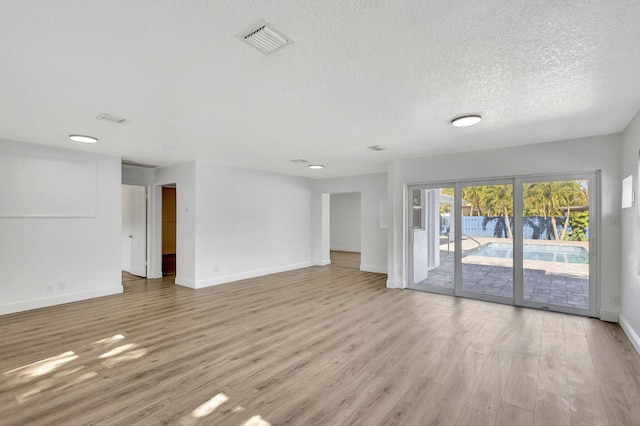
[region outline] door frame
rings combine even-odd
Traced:
[[[139,183],[123,183],[121,185],[121,192],[123,186],[132,186],[144,188],[145,208],[145,236],[144,240],[145,248],[145,273],[144,278],[153,278],[152,273],[151,261],[152,237],[151,233],[152,229],[152,206],[151,199],[152,195],[151,190],[151,186]],[[122,217],[121,222],[122,224]]]
[[[408,272],[407,276],[408,280],[407,287],[411,289],[512,305],[592,317],[597,317],[600,305],[600,270],[601,196],[601,172],[593,171],[562,173],[553,173],[534,175],[525,175],[480,179],[465,179],[452,182],[448,181],[410,184],[406,186],[405,218],[406,222],[407,259],[405,263]],[[589,202],[589,280],[589,309],[585,310],[524,300],[523,249],[523,211],[523,183],[558,181],[565,180],[588,180],[590,185]],[[462,222],[461,210],[462,188],[467,186],[499,185],[502,184],[513,184],[513,297],[509,298],[475,293],[462,290]],[[418,189],[437,189],[451,187],[455,188],[454,219],[455,238],[454,245],[454,290],[413,283],[413,208],[412,191]]]
[[[454,288],[450,288],[430,286],[425,284],[414,283],[414,269],[413,265],[414,253],[414,244],[413,246],[414,236],[413,231],[415,228],[413,225],[413,203],[412,192],[415,190],[427,190],[447,188],[454,188],[454,194],[458,193],[459,189],[456,189],[455,183],[451,182],[440,183],[409,185],[407,187],[408,194],[407,199],[407,222],[408,226],[406,227],[408,246],[407,252],[408,256],[407,269],[408,273],[407,275],[408,279],[407,284],[408,288],[415,290],[426,291],[433,293],[455,296],[455,282],[457,274],[455,272],[459,253],[455,246],[454,240]],[[454,230],[460,229],[454,222]],[[454,202],[453,211],[457,211]],[[457,214],[453,218],[457,220]]]
[[[512,185],[513,189],[513,193],[514,207],[513,205],[514,217],[516,212],[515,207],[516,194],[515,193],[515,178],[497,178],[495,179],[488,179],[459,182],[456,182],[457,187],[456,194],[456,208],[458,213],[455,218],[457,222],[455,227],[461,231],[458,232],[459,238],[456,236],[455,244],[456,258],[456,267],[455,294],[462,297],[504,304],[515,304],[516,281],[516,267],[517,261],[515,249],[511,265],[512,273],[512,282],[513,290],[511,298],[493,295],[472,292],[463,290],[462,285],[462,217],[461,213],[462,187],[475,186],[508,185]],[[515,229],[515,222],[512,231],[513,239],[512,243],[514,248],[520,245],[520,239]]]
[[[522,202],[523,183],[528,183],[575,180],[588,180],[590,188],[595,188],[595,194],[589,193],[589,279],[589,309],[587,310],[523,300],[524,283],[523,264],[520,263],[519,279],[521,280],[515,300],[516,305],[557,312],[597,317],[600,302],[599,298],[600,288],[599,264],[600,218],[601,218],[599,201],[600,197],[600,172],[569,173],[546,175],[538,175],[530,177],[516,177],[516,186],[520,193],[520,202]],[[520,206],[519,214],[514,216],[514,225],[522,236],[523,227],[522,206]],[[514,249],[514,258],[518,250],[522,259],[522,244],[518,244]]]

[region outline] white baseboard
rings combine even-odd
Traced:
[[[314,261],[313,266],[326,266],[331,264],[331,260],[330,259],[326,259],[319,262],[315,262]]]
[[[123,293],[123,288],[121,284],[115,286],[57,295],[49,297],[38,298],[0,305],[0,315],[8,314],[68,303],[89,299],[117,294]]]
[[[358,248],[347,248],[335,247],[331,247],[330,250],[333,251],[349,252],[360,253],[362,249]]]
[[[304,262],[300,263],[268,268],[234,274],[202,280],[198,280],[195,284],[196,289],[222,284],[256,277],[303,268],[313,266],[311,262]],[[175,282],[178,283],[177,277]]]
[[[599,313],[599,319],[603,321],[617,323],[619,320],[619,314],[616,312],[605,311],[601,310]]]
[[[623,330],[638,353],[640,355],[640,338],[636,332],[631,326],[623,315],[619,315],[619,321],[620,325]]]
[[[197,289],[196,284],[194,280],[192,280],[181,277],[176,276],[175,279],[175,284],[193,289]]]
[[[392,280],[387,280],[386,285],[387,288],[396,288],[400,289],[404,288],[404,286],[402,282],[397,282],[397,283]]]
[[[360,267],[360,271],[366,272],[370,272],[383,274],[387,274],[387,268],[385,267],[366,265],[361,265]]]

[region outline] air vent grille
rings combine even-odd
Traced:
[[[103,113],[96,117],[96,119],[101,120],[112,122],[118,124],[122,124],[128,121],[127,120],[127,119],[110,114],[106,113]]]
[[[247,42],[266,54],[270,53],[284,46],[291,41],[290,38],[266,24],[265,24],[244,36],[244,38]]]
[[[387,149],[380,145],[374,145],[367,147],[371,150],[376,151],[382,151]]]

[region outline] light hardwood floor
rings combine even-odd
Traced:
[[[331,250],[330,255],[331,265],[336,266],[354,269],[360,269],[361,259],[361,254],[354,252],[335,251]]]
[[[385,276],[333,265],[298,270],[195,291],[158,280],[127,281],[124,294],[0,317],[0,425],[174,424],[267,425],[387,425],[640,425],[640,360],[618,326],[596,320],[385,287]]]

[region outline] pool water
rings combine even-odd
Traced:
[[[581,264],[589,264],[589,253],[587,249],[577,246],[572,246],[545,244],[523,244],[523,260],[529,260]],[[474,249],[465,252],[464,256],[472,255],[499,258],[513,258],[513,246],[509,243],[486,243]]]

